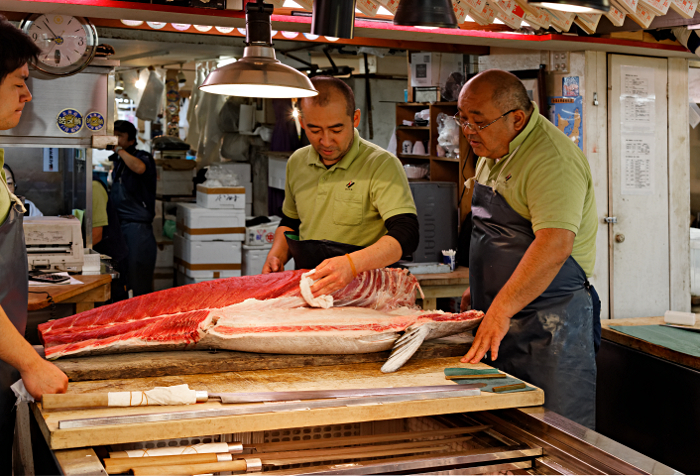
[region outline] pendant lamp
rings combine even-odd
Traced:
[[[355,10],[356,0],[314,0],[313,4],[312,17],[311,34],[329,37],[352,39],[354,34],[354,30]]]
[[[543,8],[574,13],[607,13],[610,9],[610,0],[549,0],[545,1],[528,1],[528,4]]]
[[[401,0],[398,6],[393,22],[395,25],[406,26],[411,26],[421,28],[459,28],[458,23],[453,8],[451,0]]]
[[[200,89],[209,93],[234,96],[268,98],[297,98],[314,96],[318,94],[308,77],[294,68],[283,64],[276,59],[274,47],[272,47],[270,18],[273,10],[273,5],[259,1],[246,3],[246,46],[243,57],[239,61],[214,69],[206,78]]]

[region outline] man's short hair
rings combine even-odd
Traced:
[[[312,104],[320,106],[327,106],[330,102],[333,93],[337,93],[343,96],[346,102],[346,113],[352,118],[356,109],[355,104],[355,99],[353,90],[347,84],[341,80],[333,77],[325,76],[317,76],[310,79],[312,83],[319,93],[317,96],[305,98],[303,100],[310,100]]]
[[[504,112],[515,109],[524,111],[529,113],[532,109],[532,104],[530,98],[524,85],[516,76],[511,73],[506,72],[507,74],[502,75],[499,81],[493,84],[493,91],[492,100],[495,106],[500,110]]]
[[[10,23],[4,16],[0,15],[0,83],[2,83],[9,74],[22,67],[26,64],[34,61],[41,52],[40,48],[32,41],[30,37]]]
[[[128,140],[132,141],[136,140],[137,133],[137,129],[131,122],[123,120],[118,120],[114,122],[114,132],[126,133]]]

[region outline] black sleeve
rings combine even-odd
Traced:
[[[417,249],[419,241],[419,223],[416,214],[400,214],[389,218],[385,221],[385,225],[388,231],[387,235],[396,239],[402,247],[402,256],[406,256],[410,255]]]
[[[298,219],[294,219],[289,217],[283,213],[282,214],[282,218],[280,222],[279,226],[283,226],[291,228],[296,231],[299,231],[301,222],[302,221]]]

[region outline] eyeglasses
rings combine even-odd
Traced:
[[[473,132],[478,132],[482,131],[499,120],[505,117],[509,114],[513,112],[517,111],[517,109],[512,109],[502,115],[491,122],[483,126],[474,125],[464,120],[460,117],[459,113],[455,114],[453,117],[456,123],[463,129],[467,129]]]

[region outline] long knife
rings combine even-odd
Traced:
[[[450,385],[406,387],[323,390],[299,391],[220,393],[210,393],[203,391],[196,391],[196,403],[202,403],[217,400],[224,404],[273,402],[288,401],[363,397],[445,392],[458,390],[460,386],[454,384]],[[43,411],[52,411],[69,408],[83,408],[139,406],[147,406],[162,405],[162,403],[155,403],[147,398],[142,398],[142,392],[131,392],[133,398],[120,399],[124,404],[115,404],[115,398],[110,399],[110,393],[114,396],[115,392],[97,394],[49,394],[42,396]],[[486,386],[482,382],[471,385],[461,385],[461,388],[477,389]],[[175,405],[183,403],[171,403]]]
[[[688,331],[700,333],[700,328],[680,325],[665,324],[661,324],[662,326],[674,328],[678,329],[682,329]]]
[[[480,388],[464,388],[468,387],[480,387],[484,385],[474,384],[472,385],[453,385],[451,391],[399,395],[369,396],[353,398],[335,398],[302,402],[263,403],[248,405],[239,405],[218,408],[131,415],[63,420],[58,421],[58,429],[82,428],[141,423],[146,423],[209,418],[268,413],[295,411],[306,411],[314,409],[380,405],[386,404],[476,396],[480,395]]]

